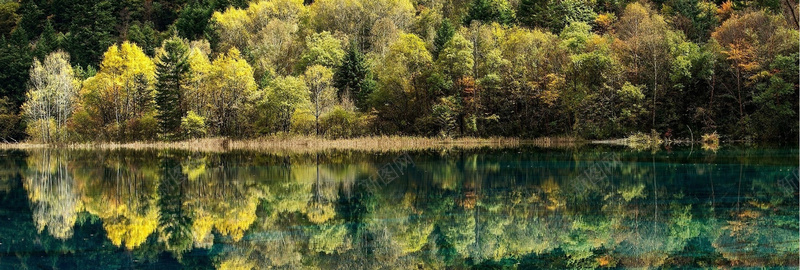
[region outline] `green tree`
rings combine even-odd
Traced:
[[[473,44],[467,40],[460,34],[455,34],[444,46],[438,58],[438,65],[441,71],[449,75],[452,80],[458,80],[465,76],[469,76],[473,74],[472,68],[474,67],[473,50]]]
[[[23,139],[25,135],[22,117],[16,112],[17,108],[10,100],[8,97],[0,97],[0,141],[7,143],[18,142]]]
[[[572,22],[584,22],[588,23],[593,21],[597,15],[593,10],[594,2],[583,0],[565,0],[561,1],[541,0],[521,0],[517,14],[518,21],[522,24],[530,28],[540,27],[543,28],[548,28],[555,33],[561,32],[564,28]]]
[[[8,36],[16,26],[20,16],[17,12],[19,7],[19,3],[15,1],[6,1],[0,4],[0,36]]]
[[[627,6],[618,24],[617,30],[618,36],[624,43],[623,61],[627,64],[631,77],[631,82],[651,86],[647,94],[651,100],[651,128],[656,128],[657,111],[659,110],[658,97],[664,94],[665,82],[670,76],[665,76],[671,68],[670,43],[680,42],[682,38],[669,28],[664,18],[648,7],[639,3],[632,3]]]
[[[45,23],[43,32],[40,34],[39,38],[36,42],[34,54],[37,56],[35,57],[43,58],[60,47],[62,42],[60,35],[56,33],[50,20],[48,19]]]
[[[8,97],[10,102],[14,103],[14,112],[18,111],[19,106],[25,101],[25,94],[26,84],[29,78],[29,72],[33,60],[32,49],[28,37],[27,31],[22,27],[18,27],[11,33],[10,38],[0,37],[0,66],[4,68],[0,74],[0,79],[3,83],[0,86],[0,96],[4,97]]]
[[[565,0],[561,1],[550,1],[548,27],[554,32],[560,32],[565,27],[574,22],[579,22],[590,23],[594,21],[597,15],[593,9],[594,3],[589,0]]]
[[[717,6],[713,2],[709,2],[702,0],[672,0],[665,4],[666,6],[663,11],[665,15],[669,17],[673,27],[683,32],[689,40],[696,42],[703,42],[708,40],[713,29],[719,25],[718,10]]]
[[[205,118],[197,114],[193,111],[188,111],[185,117],[181,118],[181,124],[180,129],[183,134],[183,138],[191,139],[194,138],[200,138],[206,135]]]
[[[163,51],[156,62],[156,81],[155,88],[156,90],[155,101],[158,111],[157,120],[158,118],[161,133],[168,138],[173,138],[179,134],[179,129],[181,125],[181,119],[186,115],[185,92],[185,87],[188,82],[190,74],[190,66],[188,60],[188,50],[183,41],[177,38],[173,38],[165,41],[162,47]]]
[[[438,58],[439,53],[443,50],[445,46],[452,38],[455,33],[455,29],[451,24],[449,19],[444,19],[440,26],[437,30],[436,35],[434,39],[434,46],[433,57]]]
[[[473,0],[469,8],[468,13],[464,21],[464,25],[469,25],[474,19],[484,23],[495,22],[502,24],[511,24],[515,19],[514,11],[506,0]]]
[[[367,110],[368,106],[367,102],[368,98],[375,88],[376,83],[371,77],[371,73],[365,57],[360,51],[355,43],[351,43],[345,55],[341,65],[339,66],[334,75],[334,85],[338,90],[337,94],[338,98],[347,97],[354,99],[357,108],[363,111]]]
[[[449,137],[453,135],[456,129],[458,117],[460,113],[460,108],[458,100],[453,95],[448,97],[442,98],[432,107],[432,116],[434,119],[435,123],[439,130],[439,135],[443,137]]]
[[[613,135],[617,132],[614,116],[615,112],[614,103],[615,89],[620,86],[622,78],[622,69],[618,60],[614,58],[610,48],[612,41],[592,33],[589,25],[582,22],[573,22],[560,33],[561,42],[560,46],[570,53],[570,60],[566,79],[565,90],[562,96],[562,103],[567,113],[572,115],[572,129],[585,137],[605,137]]]
[[[304,76],[307,85],[310,91],[310,97],[313,108],[312,109],[312,113],[315,118],[315,134],[319,136],[319,118],[322,114],[327,112],[334,103],[335,99],[336,90],[332,85],[333,72],[329,68],[319,65],[314,65],[307,68]]]
[[[135,22],[129,27],[127,35],[128,40],[136,44],[142,48],[145,53],[149,56],[154,56],[156,49],[161,42],[160,34],[155,30],[152,22],[141,23],[137,21]]]
[[[93,2],[76,2],[72,8],[76,15],[72,20],[69,26],[69,33],[67,36],[67,44],[66,48],[75,61],[75,64],[82,66],[95,65],[99,63],[104,51],[114,43],[114,28],[116,24],[116,20],[112,14],[113,8],[108,0]]]
[[[309,107],[309,98],[310,92],[302,77],[296,77],[288,76],[274,79],[266,91],[266,106],[273,109],[274,114],[265,116],[269,119],[277,119],[275,124],[279,131],[289,132],[290,123],[293,113],[298,109]]]
[[[799,87],[796,78],[800,73],[798,59],[798,53],[787,56],[778,55],[774,60],[771,67],[774,73],[763,72],[755,76],[759,77],[753,99],[756,107],[753,117],[754,129],[750,132],[763,139],[792,140],[797,137],[798,131],[798,122],[796,121],[798,113],[798,104],[796,101]]]
[[[551,1],[543,0],[521,0],[517,12],[517,18],[519,23],[530,28],[540,27],[541,28],[547,28],[549,25],[549,18],[550,10],[548,9]]]
[[[211,30],[209,23],[214,10],[211,6],[207,6],[203,5],[198,2],[192,2],[183,8],[178,18],[175,23],[179,35],[184,38],[191,40],[198,40],[204,38],[207,33]]]
[[[644,108],[645,97],[642,91],[642,87],[633,85],[626,81],[625,83],[616,93],[618,100],[616,105],[619,111],[619,123],[624,127],[628,128],[628,129],[637,127],[641,119],[645,115],[646,111]],[[627,131],[633,131],[632,129]]]
[[[306,49],[301,56],[300,64],[301,66],[301,71],[310,66],[317,65],[321,65],[330,68],[335,68],[339,66],[345,53],[339,40],[333,37],[330,33],[325,31],[320,33],[314,34],[306,38]]]
[[[37,4],[34,0],[27,0],[19,2],[21,3],[17,12],[21,16],[17,25],[23,28],[31,33],[38,33],[42,32],[43,28],[43,23],[46,18],[46,14],[44,12]]]
[[[373,104],[380,112],[380,117],[385,120],[389,130],[398,129],[405,132],[410,132],[414,129],[412,125],[417,118],[428,110],[431,106],[425,86],[427,73],[432,63],[432,58],[425,45],[424,41],[413,34],[401,34],[398,40],[391,44],[382,66],[377,73],[380,87],[373,96]]]

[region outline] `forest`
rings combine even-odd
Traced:
[[[207,137],[249,138],[278,135],[296,135],[341,138],[381,135],[440,137],[520,137],[571,136],[589,139],[620,138],[637,132],[656,133],[665,138],[699,138],[699,134],[719,133],[726,140],[796,142],[798,135],[798,38],[798,6],[795,0],[663,0],[641,1],[611,0],[155,0],[88,1],[74,0],[0,0],[0,141],[52,143],[111,141],[171,141]]]

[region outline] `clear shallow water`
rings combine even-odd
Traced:
[[[195,153],[180,151],[80,151],[50,150],[0,151],[0,268],[7,269],[262,269],[266,268],[413,269],[452,269],[679,268],[738,267],[796,268],[798,264],[798,151],[794,148],[723,147],[716,152],[685,148],[641,153],[617,147],[593,147],[559,150],[524,147],[510,149],[381,153],[332,151],[318,154],[276,154],[249,152]]]

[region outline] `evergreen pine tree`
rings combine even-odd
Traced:
[[[183,104],[184,92],[182,87],[188,78],[190,69],[188,61],[188,50],[185,44],[179,38],[172,38],[164,42],[164,52],[159,58],[156,64],[156,74],[157,78],[155,99],[158,112],[157,116],[162,134],[168,138],[172,138],[178,133],[182,117],[186,115],[186,110]]]
[[[528,27],[532,29],[536,27],[540,27],[544,28],[549,27],[548,18],[550,1],[544,0],[521,0],[519,6],[517,13],[517,18],[520,24]]]
[[[196,40],[204,38],[206,33],[210,32],[210,26],[209,21],[214,11],[213,7],[194,2],[195,3],[188,4],[181,12],[175,23],[175,25],[179,35],[190,40]]]
[[[24,27],[18,26],[11,34],[9,38],[2,37],[3,41],[0,44],[0,75],[0,97],[8,97],[13,104],[16,112],[25,100],[25,95],[26,85],[29,79],[29,72],[33,59],[30,43],[26,29]]]
[[[95,65],[99,63],[103,54],[114,42],[115,37],[113,33],[116,24],[116,20],[112,13],[113,12],[112,5],[107,1],[101,1],[97,2],[89,1],[77,3],[72,7],[76,13],[83,15],[74,18],[70,24],[67,48],[75,63],[80,66]]]
[[[514,18],[514,13],[507,1],[503,0],[474,0],[471,4],[464,22],[465,25],[469,25],[474,19],[486,23],[493,22],[497,22],[501,24],[511,24]]]
[[[436,35],[434,39],[434,46],[433,57],[437,59],[439,54],[444,47],[446,43],[450,41],[455,33],[455,29],[452,25],[448,19],[444,19],[440,26],[437,30]]]
[[[31,33],[38,33],[42,32],[42,22],[46,20],[46,16],[40,7],[32,0],[21,1],[18,13],[21,16],[17,25],[18,27],[22,27],[27,31]]]
[[[45,56],[54,51],[60,46],[58,36],[53,26],[52,22],[48,19],[45,23],[44,30],[36,43],[35,52],[36,57],[42,60]]]
[[[338,95],[340,99],[345,94],[353,97],[357,107],[362,110],[366,110],[367,104],[367,99],[374,89],[376,84],[371,78],[369,69],[364,56],[359,50],[355,42],[352,42],[343,60],[342,64],[335,73],[334,78],[334,86],[339,90]]]

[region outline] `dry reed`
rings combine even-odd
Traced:
[[[225,138],[212,138],[196,139],[173,142],[141,142],[119,143],[111,142],[89,143],[77,143],[61,145],[54,145],[27,143],[11,144],[0,144],[0,149],[31,149],[53,147],[72,149],[172,149],[206,152],[223,152],[231,150],[252,150],[272,152],[315,152],[329,150],[349,150],[386,152],[450,148],[460,148],[465,149],[487,147],[514,147],[520,144],[520,139],[499,137],[487,138],[474,138],[470,137],[458,138],[440,138],[389,136],[378,136],[347,139],[329,139],[303,136],[283,137],[272,136],[254,139],[237,140]]]

